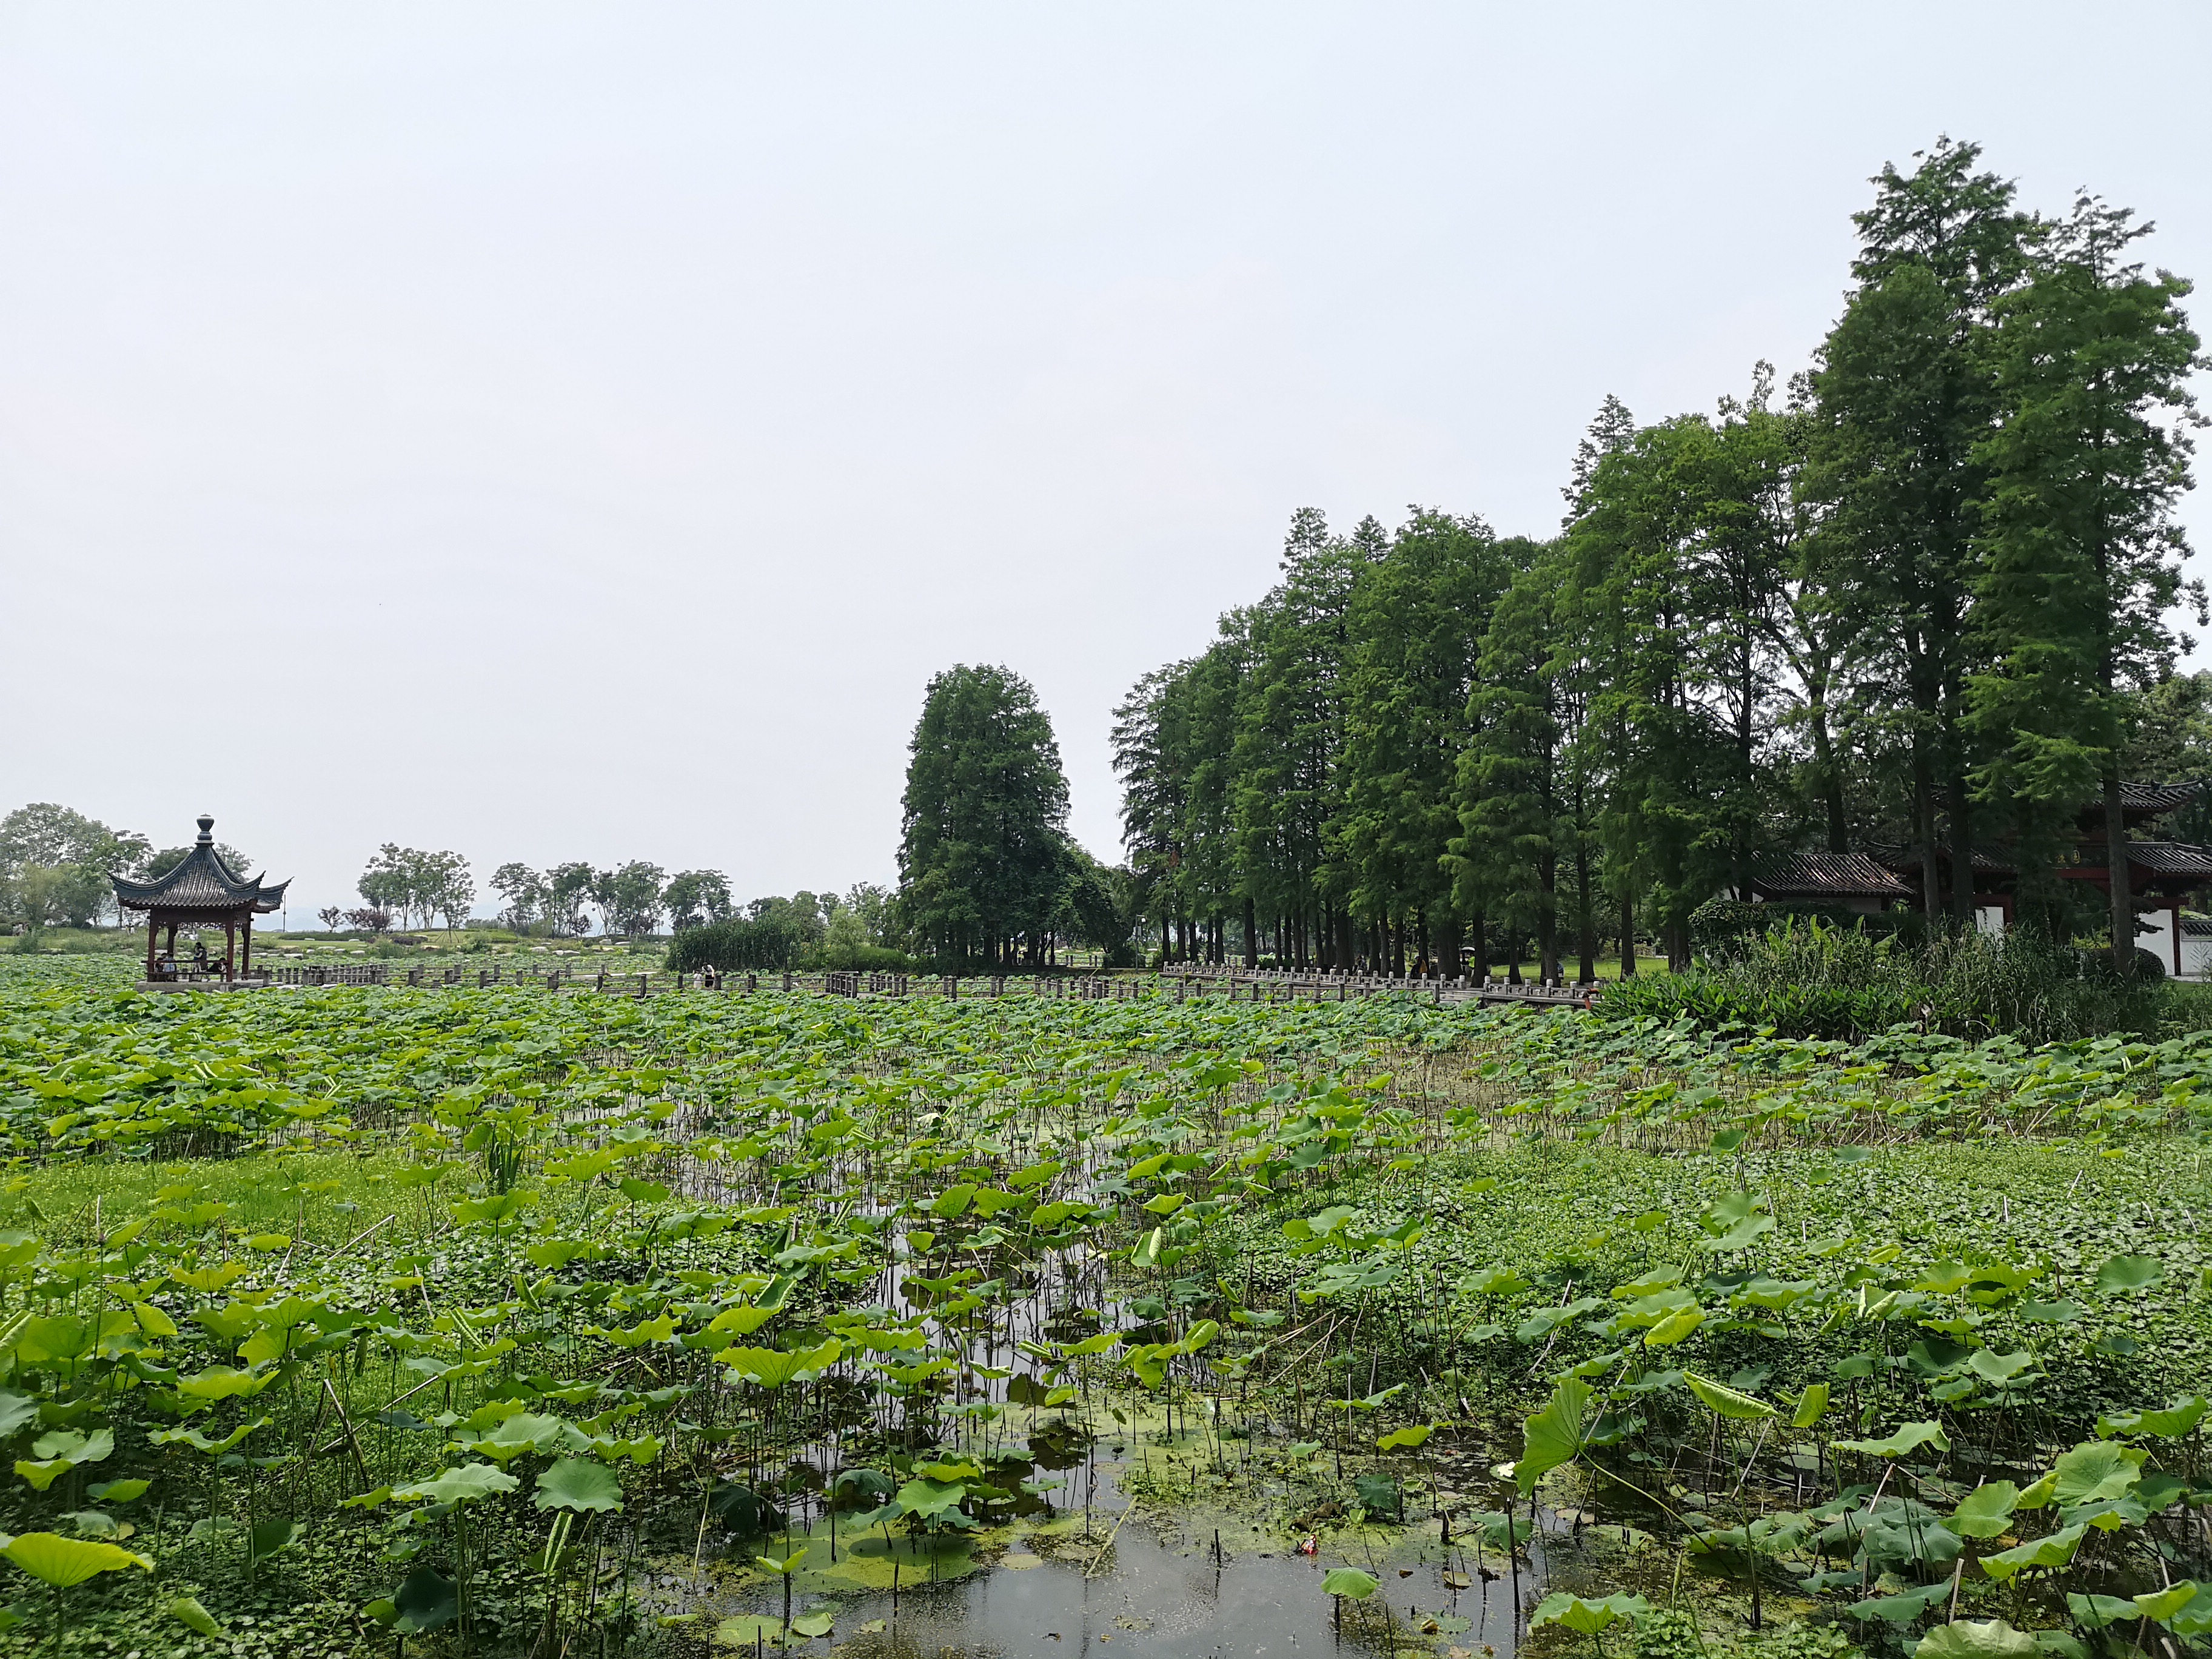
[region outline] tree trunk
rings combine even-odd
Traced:
[[[1597,942],[1593,909],[1593,895],[1587,839],[1577,834],[1576,855],[1578,982],[1588,986],[1596,980]]]
[[[1621,929],[1620,945],[1620,975],[1623,979],[1636,976],[1637,968],[1633,897],[1625,890],[1620,899]]]
[[[1437,966],[1437,971],[1447,977],[1457,977],[1462,974],[1461,956],[1463,937],[1461,920],[1455,910],[1447,908],[1436,922]]]
[[[1847,850],[1847,829],[1844,793],[1827,721],[1824,692],[1810,698],[1808,719],[1826,823],[1827,850],[1840,854]]]
[[[1936,815],[1932,773],[1923,737],[1917,732],[1913,737],[1911,762],[1915,828],[1921,847],[1923,911],[1932,927],[1943,914],[1936,848]]]
[[[1257,953],[1257,933],[1255,907],[1249,895],[1244,896],[1243,910],[1244,967],[1249,969],[1256,967]]]
[[[2114,967],[2124,978],[2132,979],[2136,970],[2135,921],[2121,787],[2117,755],[2105,781],[2104,799],[2111,909],[2112,946]]]
[[[1469,974],[1479,980],[1486,980],[1489,975],[1490,963],[1486,935],[1486,919],[1484,913],[1478,910],[1471,920],[1471,945]]]
[[[1962,933],[1975,926],[1975,878],[1972,865],[1972,825],[1967,780],[1963,767],[1956,767],[1948,783],[1948,823],[1951,841],[1952,913]]]

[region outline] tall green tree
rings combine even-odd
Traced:
[[[1189,912],[1182,881],[1193,755],[1188,731],[1188,684],[1194,665],[1183,661],[1145,675],[1115,710],[1112,735],[1114,764],[1123,787],[1122,828],[1140,902],[1157,908],[1164,961],[1177,956],[1170,929]]]
[[[1950,853],[1953,915],[1970,923],[1973,890],[1966,684],[1973,665],[1970,612],[1990,465],[1985,447],[2002,416],[1994,337],[1997,308],[2024,277],[2030,219],[2014,207],[2014,185],[1978,167],[1979,147],[1942,139],[1907,173],[1887,165],[1877,178],[1875,204],[1854,216],[1860,243],[1845,312],[1822,346],[1814,380],[1820,421],[1805,489],[1827,508],[1836,556],[1830,567],[1840,599],[1858,614],[1891,660],[1909,719],[1913,823],[1930,915],[1939,911],[1936,813],[1941,793]]]
[[[1188,771],[1180,878],[1195,912],[1206,919],[1207,956],[1215,962],[1225,961],[1230,916],[1237,915],[1248,963],[1255,958],[1255,901],[1239,852],[1237,834],[1237,742],[1252,677],[1254,612],[1240,606],[1220,618],[1216,641],[1194,663],[1181,688],[1187,706],[1182,729],[1188,748]]]
[[[1741,782],[1731,733],[1713,691],[1711,637],[1730,620],[1711,613],[1715,599],[1704,561],[1714,517],[1713,429],[1701,416],[1683,416],[1638,430],[1632,441],[1601,456],[1584,492],[1586,508],[1565,538],[1565,574],[1595,681],[1584,716],[1590,769],[1602,777],[1603,803],[1597,817],[1609,878],[1625,908],[1640,895],[1677,966],[1687,959],[1689,913],[1731,877],[1737,839],[1730,781]]]
[[[1527,566],[1499,599],[1483,640],[1479,682],[1468,703],[1467,742],[1457,760],[1459,835],[1451,841],[1443,863],[1456,878],[1460,903],[1495,915],[1507,926],[1510,978],[1519,979],[1519,939],[1534,934],[1544,980],[1559,977],[1557,880],[1561,836],[1561,732],[1553,674],[1553,619],[1563,572],[1559,559],[1545,556]]]
[[[1346,645],[1346,614],[1357,571],[1382,550],[1380,527],[1369,522],[1351,538],[1334,537],[1319,509],[1305,508],[1294,514],[1282,564],[1284,580],[1257,609],[1253,623],[1254,671],[1241,713],[1235,756],[1238,787],[1234,806],[1239,855],[1249,891],[1273,923],[1282,954],[1301,968],[1311,964],[1337,885],[1328,866],[1331,823],[1338,808],[1336,769],[1342,740],[1341,684]]]
[[[58,922],[78,927],[92,926],[112,903],[111,873],[161,873],[180,860],[191,849],[185,848],[157,869],[149,868],[151,848],[146,836],[114,829],[56,803],[30,803],[0,817],[0,915],[33,927]]]
[[[927,952],[1007,966],[1023,955],[1035,964],[1064,890],[1069,854],[1066,834],[1067,787],[1051,724],[1028,682],[1004,667],[962,665],[932,678],[913,738],[902,806],[899,906],[906,926]]]
[[[1455,963],[1462,941],[1461,915],[1444,860],[1461,829],[1457,771],[1485,626],[1512,571],[1491,529],[1480,520],[1416,507],[1382,558],[1358,572],[1347,607],[1348,659],[1342,690],[1345,724],[1336,842],[1351,876],[1350,904],[1340,919],[1339,958],[1352,957],[1351,924],[1355,913],[1373,928],[1393,929],[1401,971],[1409,921],[1425,954]]]
[[[2044,875],[2039,891],[2054,890],[2048,872],[2084,800],[2101,799],[2110,880],[2110,933],[2116,964],[2132,972],[2136,930],[2122,809],[2122,763],[2137,700],[2169,671],[2178,645],[2168,618],[2183,592],[2181,562],[2189,550],[2173,510],[2191,484],[2189,425],[2198,420],[2186,381],[2205,365],[2181,307],[2191,284],[2162,270],[2150,276],[2127,252],[2151,227],[2130,224],[2130,214],[2086,195],[2043,241],[2030,282],[2001,302],[1996,363],[2004,418],[1974,457],[1989,476],[1976,588],[1978,628],[1990,662],[1971,683],[1974,721],[1991,746],[1980,778],[1985,793],[2018,802],[2024,842]]]

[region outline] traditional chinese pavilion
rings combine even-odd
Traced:
[[[252,917],[278,909],[289,881],[264,887],[259,876],[246,881],[228,868],[215,848],[211,815],[198,818],[198,836],[188,856],[169,871],[147,882],[110,877],[117,902],[123,909],[145,912],[149,921],[145,981],[150,987],[222,984],[225,988],[252,979],[251,940]],[[218,924],[225,930],[225,948],[220,964],[201,952],[198,960],[180,965],[176,959],[176,935],[179,927],[201,927]],[[161,936],[166,927],[166,950],[161,948]]]
[[[1764,902],[1809,901],[1872,915],[1911,898],[1911,892],[1894,873],[1863,852],[1803,851],[1762,855],[1757,859],[1750,884],[1751,895]]]
[[[2204,786],[2194,783],[2164,785],[2129,781],[2121,786],[2129,890],[2144,943],[2176,974],[2185,971],[2183,904],[2186,896],[2212,887],[2212,848],[2147,836],[2155,821],[2189,805]],[[1876,845],[1869,854],[1816,852],[1772,854],[1759,860],[1749,885],[1750,896],[1767,902],[1807,901],[1865,912],[1924,902],[1925,885],[1919,848]],[[2000,841],[1977,844],[1972,848],[1972,905],[1979,926],[1993,933],[2013,926],[2019,873],[2015,851]],[[2103,804],[2092,801],[2080,811],[2075,842],[2060,860],[2056,875],[2109,894],[2111,876]],[[1947,845],[1936,848],[1937,886],[1942,906],[1949,906],[1954,862]]]
[[[2197,783],[2160,784],[2126,781],[2121,785],[2129,892],[2138,919],[2139,942],[2159,956],[2172,973],[2184,972],[2182,906],[2187,896],[2212,885],[2212,848],[2145,836],[2152,823],[2191,804],[2204,787]],[[2013,849],[1998,842],[1973,848],[1974,907],[1984,927],[2012,927],[2018,871]],[[2056,873],[2062,880],[2079,882],[2108,896],[2111,890],[2110,857],[2102,802],[2091,802],[2080,811],[2076,845],[2059,860]],[[1918,893],[1923,890],[1919,856],[1913,848],[1888,849],[1881,860]],[[1939,884],[1948,903],[1951,861],[1948,848],[1939,847],[1936,857]]]

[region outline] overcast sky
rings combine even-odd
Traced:
[[[1977,139],[2029,204],[2057,212],[2084,184],[2160,222],[2149,257],[2187,275],[2212,275],[2210,9],[2200,5],[1619,6],[92,5],[0,9],[0,806],[51,799],[174,845],[201,810],[270,875],[295,877],[290,920],[340,901],[379,842],[462,850],[483,879],[505,860],[720,867],[742,896],[893,879],[905,745],[929,674],[954,662],[1001,662],[1034,681],[1059,730],[1083,842],[1119,856],[1109,711],[1135,677],[1206,643],[1216,614],[1268,586],[1293,508],[1396,523],[1416,501],[1548,534],[1576,437],[1607,392],[1652,420],[1744,388],[1756,358],[1800,368],[1838,311],[1868,175],[1945,133]]]

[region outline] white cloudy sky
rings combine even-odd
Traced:
[[[1710,405],[1764,356],[1797,368],[1836,313],[1866,175],[1945,132],[1978,139],[2031,204],[2057,210],[2084,184],[2160,222],[2152,256],[2188,274],[2212,270],[2202,5],[134,5],[64,3],[0,9],[0,805],[54,799],[173,843],[201,809],[310,908],[339,899],[382,841],[509,859],[720,866],[744,895],[891,878],[904,746],[928,674],[955,661],[1001,661],[1034,680],[1060,731],[1082,839],[1109,854],[1117,842],[1108,711],[1135,676],[1204,645],[1216,613],[1265,589],[1292,508],[1396,520],[1411,501],[1483,514],[1503,531],[1548,532],[1575,437],[1608,391],[1647,418]]]

